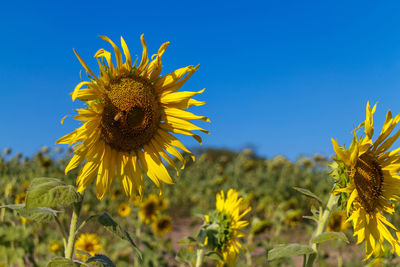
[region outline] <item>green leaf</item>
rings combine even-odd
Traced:
[[[17,212],[23,217],[30,220],[38,222],[49,222],[53,220],[55,215],[60,211],[57,211],[47,207],[36,207],[34,208],[23,208],[18,210]]]
[[[183,263],[187,263],[191,264],[192,261],[196,259],[196,255],[195,251],[192,251],[190,250],[186,247],[181,247],[177,253],[176,257],[174,258],[179,262]]]
[[[56,215],[59,211],[51,209],[52,208],[44,207],[27,208],[26,209],[25,204],[12,204],[8,205],[0,206],[0,208],[8,208],[16,211],[23,217],[30,220],[40,222],[48,222],[52,220]]]
[[[299,192],[307,196],[315,199],[322,204],[323,204],[323,201],[316,195],[309,190],[307,189],[296,187],[294,187],[292,188]]]
[[[104,212],[97,217],[97,221],[102,225],[109,231],[120,238],[127,241],[133,246],[135,255],[139,260],[141,262],[143,261],[142,254],[141,252],[134,242],[130,235],[126,230],[122,229],[122,227],[112,219],[112,217],[105,212]]]
[[[199,242],[196,239],[190,236],[188,237],[186,237],[177,242],[178,244],[183,245],[195,245]]]
[[[336,239],[342,240],[347,243],[349,243],[349,241],[345,234],[342,232],[326,232],[319,234],[319,235],[312,238],[311,242],[314,243],[320,243],[331,240]]]
[[[35,178],[32,182],[27,191],[25,203],[26,203],[26,207],[32,208],[33,207],[45,207],[66,206],[78,202],[82,200],[82,195],[76,192],[75,188],[71,185],[65,185],[61,180],[53,178]]]
[[[89,257],[92,257],[90,256],[92,255],[87,252],[82,250],[76,249],[75,250],[76,254],[81,254],[85,255]]]
[[[216,260],[224,261],[224,258],[219,254],[213,251],[211,251],[207,253],[206,252],[205,256],[210,258]]]
[[[310,246],[306,245],[298,244],[295,243],[286,245],[274,248],[268,251],[267,252],[267,259],[270,261],[277,259],[286,257],[290,257],[302,255],[309,254],[314,252],[312,248]]]
[[[318,223],[318,219],[316,218],[314,217],[316,216],[302,216],[303,218],[315,221],[317,223]]]
[[[59,257],[55,257],[57,258],[53,258],[47,265],[47,267],[77,267],[77,266],[72,260],[65,258]]]
[[[115,267],[114,263],[110,260],[107,256],[99,254],[96,254],[95,256],[88,258],[86,262],[88,263],[93,262],[101,263],[103,266],[104,267]]]

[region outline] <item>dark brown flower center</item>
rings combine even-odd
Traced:
[[[160,120],[160,107],[158,99],[154,89],[149,82],[139,77],[132,77],[130,76],[117,79],[111,82],[106,93],[103,97],[104,105],[104,109],[101,122],[102,136],[106,143],[118,151],[127,151],[137,150],[141,148],[151,140],[158,127]]]
[[[379,203],[379,199],[382,194],[383,175],[381,166],[377,161],[375,156],[371,155],[367,153],[363,153],[359,158],[355,166],[354,175],[354,180],[356,189],[358,193],[358,199],[365,210],[369,213],[373,213],[377,207]]]
[[[160,219],[157,223],[157,227],[159,230],[163,230],[169,228],[171,224],[170,220],[165,218]]]
[[[88,252],[92,252],[94,249],[94,244],[90,242],[88,243],[86,243],[84,247],[84,251]]]
[[[145,214],[149,217],[150,217],[155,214],[156,210],[156,203],[152,202],[150,202],[146,204],[144,208],[145,212]]]

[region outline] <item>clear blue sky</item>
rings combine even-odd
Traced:
[[[256,147],[258,153],[270,157],[280,153],[294,159],[299,154],[311,155],[316,152],[328,155],[333,153],[330,138],[335,136],[341,144],[351,142],[350,130],[365,118],[365,103],[379,101],[376,121],[380,127],[388,107],[395,113],[400,112],[400,3],[396,1],[249,1],[181,1],[67,1],[63,5],[55,1],[7,1],[3,3],[0,12],[1,37],[0,84],[0,148],[8,147],[29,155],[44,145],[52,146],[58,138],[78,127],[78,122],[70,119],[62,126],[59,119],[81,106],[76,102],[72,102],[69,94],[80,80],[79,73],[82,69],[72,50],[74,47],[92,68],[97,70],[94,54],[100,47],[111,51],[111,47],[97,36],[106,35],[117,42],[122,34],[133,55],[141,55],[140,34],[144,33],[151,54],[155,53],[164,41],[172,42],[163,58],[164,74],[182,66],[201,63],[200,69],[182,89],[189,90],[207,89],[198,99],[206,101],[207,105],[190,109],[196,114],[209,116],[212,124],[200,124],[212,132],[209,136],[203,135],[205,146],[239,149],[251,144]],[[190,139],[183,138],[188,147],[197,145]]]

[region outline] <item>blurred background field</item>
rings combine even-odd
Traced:
[[[311,215],[310,210],[317,208],[317,201],[298,193],[293,187],[307,188],[326,201],[333,184],[332,178],[328,175],[327,158],[318,154],[308,157],[300,157],[294,161],[289,161],[283,156],[268,158],[259,157],[250,149],[245,149],[239,152],[221,149],[206,148],[196,150],[196,164],[186,155],[188,163],[178,178],[174,169],[169,169],[171,175],[178,182],[174,185],[164,185],[163,196],[168,206],[161,214],[171,216],[173,230],[163,235],[156,235],[152,227],[140,221],[138,217],[139,208],[137,199],[127,200],[119,183],[115,183],[111,194],[101,201],[97,200],[94,193],[96,185],[92,184],[86,192],[83,210],[83,218],[105,210],[135,237],[140,236],[139,246],[143,252],[146,266],[184,266],[179,261],[180,250],[183,245],[178,243],[184,237],[196,235],[196,231],[202,223],[202,215],[215,208],[215,194],[221,190],[236,189],[244,199],[244,205],[251,205],[252,211],[244,218],[250,221],[250,226],[245,229],[250,234],[241,241],[247,250],[241,256],[237,266],[302,266],[302,257],[266,263],[266,251],[279,244],[294,243],[308,244],[315,223],[302,217]],[[26,266],[44,266],[49,259],[55,255],[62,256],[63,250],[56,223],[52,222],[45,225],[23,220],[13,211],[0,209],[0,220],[0,262],[9,264],[0,266]],[[40,177],[62,178],[67,184],[74,184],[78,170],[71,171],[66,177],[63,172],[66,164],[72,155],[71,151],[44,147],[41,151],[29,157],[5,149],[0,159],[0,171],[1,205],[23,202],[24,192],[33,178]],[[338,231],[343,230],[351,241],[350,246],[338,240],[323,246],[319,266],[363,266],[363,247],[354,245],[351,229],[339,229],[342,221],[338,219],[329,226]],[[107,255],[119,266],[131,266],[134,260],[132,249],[128,243],[114,238],[95,224],[87,223],[81,233],[99,233],[102,246],[101,252]],[[146,195],[159,193],[149,179],[146,179]],[[68,226],[71,211],[61,209],[61,222]],[[124,206],[125,212],[118,212],[121,203],[128,204],[128,208]],[[393,224],[398,225],[400,219],[397,214]],[[216,262],[211,260],[206,263],[213,267]]]

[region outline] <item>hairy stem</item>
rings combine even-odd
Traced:
[[[77,224],[83,201],[83,194],[82,196],[82,200],[79,202],[73,204],[73,210],[70,227],[68,241],[67,246],[65,250],[65,257],[68,259],[72,259],[73,252],[74,250],[74,246],[76,235]]]
[[[202,262],[203,264],[205,250],[204,245],[202,245],[197,249],[197,253],[196,266],[194,267],[198,267],[202,266]]]
[[[315,237],[324,232],[328,223],[329,218],[331,213],[337,204],[337,202],[339,197],[340,196],[331,194],[326,206],[324,210],[319,216],[318,224],[316,229],[313,235],[313,237]],[[316,243],[312,243],[312,249],[313,249],[315,253],[310,254],[308,261],[306,266],[313,266],[314,261],[316,258],[318,252]]]

